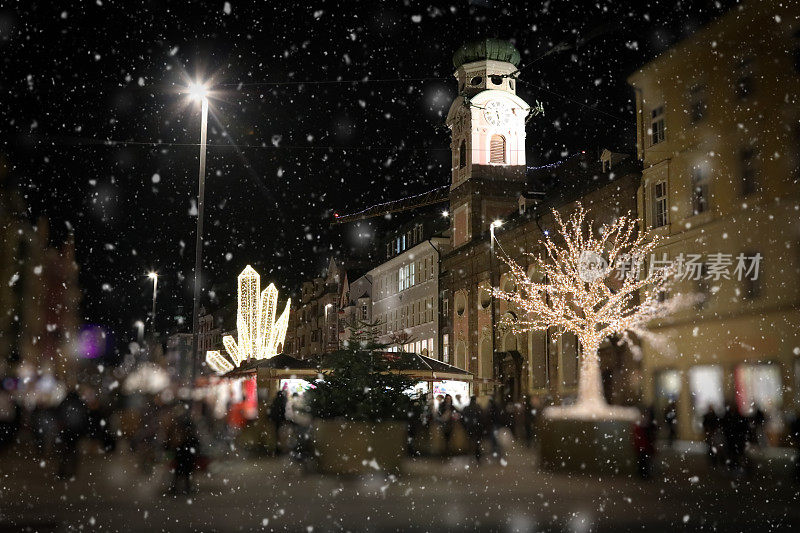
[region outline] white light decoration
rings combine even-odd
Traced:
[[[660,242],[658,237],[639,230],[639,220],[625,215],[594,232],[591,223],[586,220],[586,210],[580,205],[565,222],[557,211],[552,211],[559,229],[557,245],[545,230],[544,255],[528,254],[533,260],[535,280],[528,276],[525,269],[509,257],[503,259],[510,269],[514,289],[508,292],[493,288],[495,297],[509,302],[520,311],[518,318],[508,314],[500,323],[516,333],[557,328],[558,333],[571,332],[576,335],[581,345],[577,404],[561,409],[564,416],[590,417],[631,416],[622,409],[606,405],[603,393],[598,352],[601,341],[612,336],[618,336],[624,341],[629,341],[629,333],[647,337],[646,324],[652,319],[665,316],[689,301],[684,297],[665,298],[666,291],[674,277],[672,265],[661,268],[642,268],[643,262]],[[625,261],[638,265],[621,276],[614,274],[625,271]]]
[[[238,300],[237,325],[238,341],[231,336],[224,336],[222,340],[225,349],[231,361],[227,359],[218,351],[207,351],[206,362],[215,372],[222,374],[234,369],[249,359],[267,359],[275,356],[279,346],[283,346],[288,326],[290,303],[288,299],[285,308],[279,318],[275,319],[277,309],[278,291],[272,282],[262,293],[260,289],[260,276],[249,264],[238,277]]]
[[[206,362],[211,369],[220,374],[223,374],[232,370],[235,368],[225,357],[221,355],[219,351],[213,350],[215,351],[207,351],[206,358]]]

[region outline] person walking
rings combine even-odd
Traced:
[[[472,451],[477,462],[480,463],[481,455],[482,451],[481,444],[484,432],[483,424],[485,416],[483,410],[477,402],[477,397],[474,395],[470,397],[470,403],[462,410],[462,421],[469,440]]]
[[[11,445],[14,441],[20,428],[22,412],[21,406],[15,400],[9,391],[0,389],[0,451]]]
[[[637,454],[637,468],[639,475],[644,481],[651,477],[653,459],[655,454],[654,435],[650,427],[652,425],[646,410],[641,413],[639,421],[635,424],[633,432],[633,442],[635,450]]]
[[[484,426],[487,437],[489,438],[492,450],[492,456],[496,458],[500,456],[502,452],[500,448],[497,434],[503,423],[503,413],[495,400],[492,396],[489,400],[488,407],[486,413],[486,422]]]
[[[174,455],[174,463],[173,480],[170,489],[170,493],[177,494],[181,486],[183,495],[193,493],[192,475],[198,464],[199,449],[200,443],[192,420],[187,417],[181,417],[176,422],[172,439]]]
[[[702,419],[702,424],[704,436],[704,441],[707,448],[707,455],[709,463],[712,468],[716,467],[718,463],[718,436],[720,425],[720,420],[713,406],[709,405],[707,410]]]
[[[726,459],[726,463],[729,468],[737,474],[741,472],[745,444],[747,437],[749,426],[746,418],[741,415],[736,405],[731,402],[727,402],[721,424],[725,443]]]
[[[664,420],[667,431],[667,437],[668,445],[672,448],[677,435],[677,405],[674,400],[670,400],[665,409],[664,414]]]
[[[79,447],[80,439],[87,433],[89,422],[88,408],[77,392],[73,390],[68,393],[58,407],[57,412],[57,418],[59,430],[59,441],[58,446],[60,457],[58,476],[63,479],[68,479],[76,474],[79,461]]]
[[[794,482],[800,484],[800,411],[796,411],[789,430],[791,441],[795,449],[794,466]]]
[[[281,446],[281,431],[286,421],[286,410],[287,400],[285,392],[281,390],[276,395],[270,407],[269,416],[275,427],[275,453],[279,455]]]
[[[536,426],[539,413],[538,399],[536,403],[535,403],[530,396],[526,396],[523,406],[524,406],[523,418],[525,443],[527,447],[532,447],[536,430]]]
[[[459,417],[458,412],[453,403],[453,399],[450,394],[446,394],[443,401],[439,405],[437,413],[437,418],[442,432],[443,440],[443,455],[448,455],[450,452],[450,445],[455,424]]]

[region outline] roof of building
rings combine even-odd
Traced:
[[[464,64],[476,61],[487,60],[505,61],[511,63],[515,66],[519,65],[521,58],[519,51],[507,40],[493,38],[492,37],[464,43],[453,55],[453,63],[456,69]]]
[[[641,173],[641,162],[627,155],[609,168],[604,169],[600,160],[591,156],[585,152],[581,152],[556,163],[535,167],[528,167],[527,174],[527,190],[541,194],[543,198],[542,206],[553,207],[578,200],[583,196],[604,186],[623,176],[633,173]]]

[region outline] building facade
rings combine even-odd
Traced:
[[[579,346],[574,336],[551,331],[516,335],[497,326],[504,314],[519,312],[507,303],[494,300],[490,287],[510,289],[506,266],[500,259],[504,254],[523,265],[531,263],[525,252],[539,253],[545,233],[555,231],[551,208],[567,214],[581,201],[600,223],[630,211],[635,213],[641,166],[632,158],[606,151],[604,161],[581,152],[560,163],[532,169],[525,162],[525,125],[531,108],[515,94],[514,76],[520,55],[509,42],[490,39],[464,45],[453,57],[459,93],[448,114],[447,123],[452,133],[452,178],[450,196],[451,251],[442,256],[440,342],[449,351],[451,363],[476,375],[474,392],[482,397],[500,393],[507,399],[518,399],[527,394],[561,402],[569,401],[576,393]],[[608,399],[620,403],[635,402],[638,384],[623,368],[636,369],[631,352],[609,341],[600,348]],[[489,239],[494,221],[498,249],[494,249]]]
[[[387,260],[367,273],[367,278],[372,282],[372,320],[377,322],[380,334],[379,342],[388,345],[390,349],[416,353],[446,361],[446,355],[438,342],[440,310],[439,286],[440,258],[450,247],[450,238],[441,234],[447,228],[446,219],[440,214],[417,218],[391,235],[381,249],[385,251]]]
[[[0,188],[0,277],[3,281],[0,285],[0,375],[50,376],[67,385],[73,385],[78,377],[78,364],[82,354],[78,339],[80,293],[74,242],[71,238],[59,248],[50,246],[49,225],[46,219],[40,218],[34,226],[28,221],[24,203],[18,193]]]
[[[768,2],[752,1],[736,6],[726,15],[647,64],[628,78],[637,100],[637,150],[644,167],[639,200],[645,222],[665,239],[656,256],[684,263],[675,292],[696,294],[700,299],[684,311],[652,325],[658,342],[642,344],[645,400],[662,410],[669,401],[677,402],[679,438],[701,438],[700,417],[712,406],[720,415],[727,401],[749,415],[756,407],[767,413],[777,436],[782,412],[800,407],[800,333],[800,226],[798,222],[800,155],[800,5],[784,4],[779,18]]]
[[[346,300],[345,296],[348,288],[347,273],[343,265],[337,264],[332,257],[324,276],[302,283],[300,300],[292,310],[286,340],[287,348],[285,352],[301,358],[305,358],[335,351],[340,348],[340,335],[339,312]]]
[[[343,290],[341,306],[338,311],[339,337],[340,341],[343,345],[350,339],[352,332],[352,328],[357,326],[361,323],[373,323],[372,300],[372,280],[367,274],[358,278],[351,283],[347,283]]]

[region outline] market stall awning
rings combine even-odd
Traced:
[[[299,359],[283,353],[271,358],[258,360],[252,359],[246,361],[236,368],[223,375],[222,377],[229,378],[235,378],[250,377],[256,374],[259,369],[271,370],[277,373],[286,375],[301,374],[311,374],[316,373],[316,365],[312,360]]]
[[[454,366],[420,354],[401,352],[385,352],[384,356],[395,361],[393,365],[397,371],[419,381],[433,381],[448,380],[471,381],[475,378],[472,373]],[[321,372],[325,372],[330,366],[330,358],[339,357],[337,353],[322,355],[320,361]]]
[[[419,354],[411,353],[394,354],[399,355],[404,363],[404,368],[400,371],[412,377],[422,380],[448,380],[471,381],[475,378],[472,373],[430,357]]]

